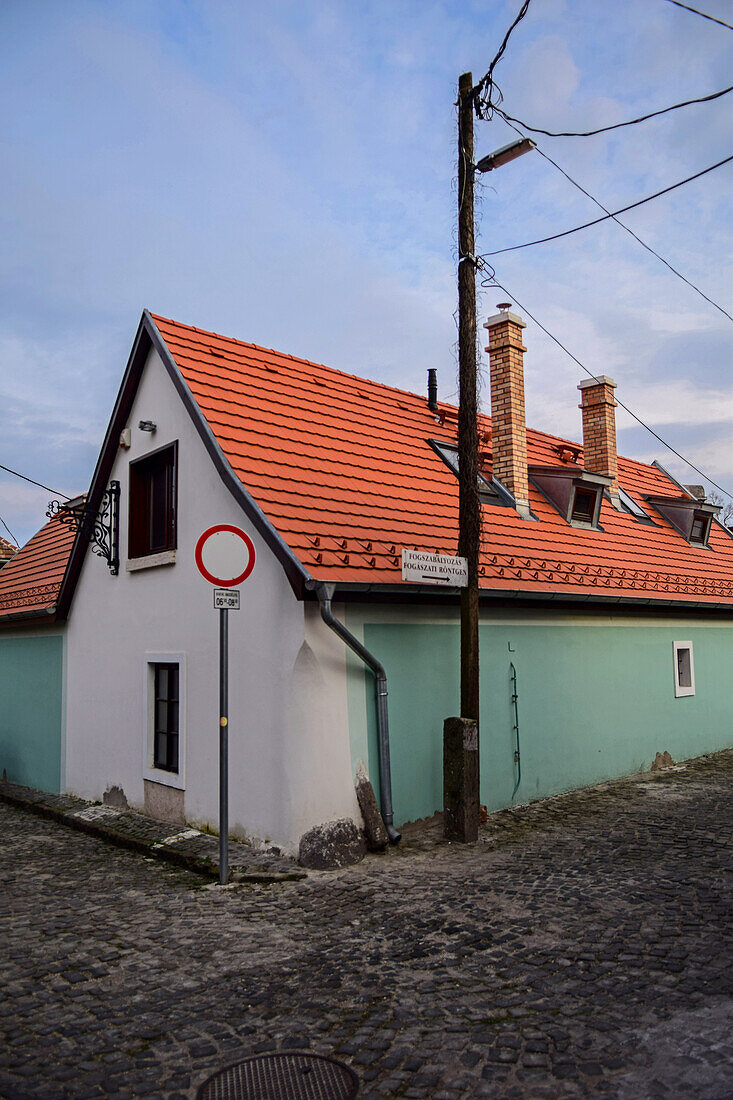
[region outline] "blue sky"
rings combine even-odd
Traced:
[[[0,462],[70,495],[86,489],[142,308],[422,393],[428,367],[437,367],[441,398],[456,394],[455,87],[460,72],[482,76],[521,4],[499,0],[275,0],[265,5],[244,0],[5,0],[0,6],[0,90],[6,108],[0,121],[3,162],[0,186]],[[616,378],[619,397],[723,486],[733,488],[732,324],[610,222],[556,242],[496,257],[497,277],[590,369]],[[733,32],[660,0],[534,0],[495,73],[510,114],[547,129],[591,129],[722,88],[731,73]],[[703,169],[733,152],[733,95],[592,139],[538,139],[543,149],[612,210]],[[711,297],[733,313],[731,257],[731,164],[625,216],[628,225]],[[535,152],[482,178],[477,214],[480,252],[513,245],[588,221],[598,210]],[[528,423],[578,439],[578,369],[531,321],[525,333]],[[22,544],[42,524],[49,494],[0,471],[0,514]],[[619,450],[638,458],[658,458],[686,483],[702,481],[619,409]],[[507,142],[513,135],[499,118],[476,124],[477,157]],[[492,313],[503,291],[481,290],[480,319]],[[703,10],[730,21],[730,0],[704,0]]]

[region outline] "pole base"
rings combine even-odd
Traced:
[[[478,838],[479,811],[478,726],[475,720],[452,716],[444,721],[443,735],[444,809],[444,835],[446,839],[461,842],[475,842]]]

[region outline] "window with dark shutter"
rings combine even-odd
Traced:
[[[595,519],[596,504],[598,495],[597,490],[576,487],[571,515],[571,520],[583,523],[593,524]]]
[[[130,464],[129,525],[129,557],[138,558],[176,548],[176,468],[177,448],[175,443]]]
[[[691,543],[704,544],[706,543],[710,521],[709,517],[695,513],[690,530],[689,540]]]

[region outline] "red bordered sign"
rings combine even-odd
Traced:
[[[197,541],[195,551],[195,560],[198,570],[207,581],[218,587],[235,587],[248,578],[252,572],[255,564],[255,547],[249,536],[238,527],[228,524],[217,524],[204,531]]]

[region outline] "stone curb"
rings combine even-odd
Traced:
[[[43,792],[13,784],[0,782],[0,800],[15,807],[53,821],[130,851],[163,861],[208,879],[219,879],[218,839],[194,830],[198,846],[203,840],[211,850],[211,854],[204,852],[195,853],[172,845],[169,840],[181,833],[181,829],[145,817],[132,811],[109,811],[110,821],[87,819],[78,815],[87,811],[102,810],[102,806],[69,796],[44,796]],[[307,878],[307,873],[286,857],[279,857],[276,861],[282,869],[265,869],[260,865],[266,857],[240,842],[230,842],[230,869],[229,882],[237,884],[268,884]],[[131,819],[139,819],[141,831],[153,832],[157,837],[135,835],[134,831],[123,831],[113,825],[116,817],[123,817],[129,826]],[[68,806],[53,805],[56,799],[70,802]],[[246,862],[255,862],[259,864],[256,869],[247,869]]]

